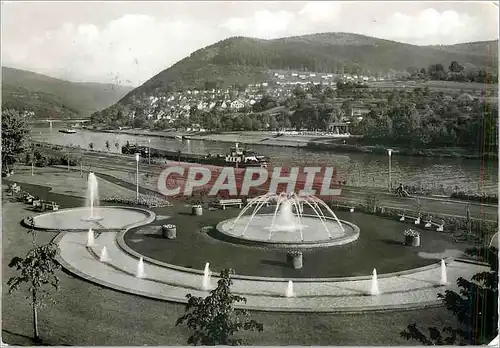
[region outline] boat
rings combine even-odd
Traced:
[[[183,153],[180,151],[172,151],[150,148],[150,158],[156,158],[165,159],[173,161],[227,167],[243,168],[252,167],[267,167],[269,161],[268,157],[258,154],[250,149],[244,149],[240,148],[237,142],[234,147],[225,155],[219,154],[204,154]],[[140,153],[143,158],[148,157],[148,147],[144,146],[132,145],[128,143],[122,147],[122,154],[131,154]]]
[[[77,131],[73,129],[60,129],[59,132],[68,134],[72,134],[77,133]]]

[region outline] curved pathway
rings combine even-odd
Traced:
[[[445,290],[445,286],[439,286],[441,274],[439,264],[399,274],[379,277],[380,296],[369,296],[371,277],[344,280],[340,279],[298,282],[293,284],[296,297],[288,298],[284,296],[288,282],[272,281],[261,279],[234,279],[233,291],[246,297],[248,302],[240,306],[249,309],[268,311],[337,312],[348,312],[390,309],[407,309],[441,304],[437,299],[437,294]],[[90,248],[86,247],[87,233],[62,233],[56,238],[61,250],[60,263],[71,272],[83,278],[117,290],[156,299],[185,303],[185,296],[190,293],[196,296],[205,296],[209,292],[201,290],[202,274],[196,270],[182,270],[177,267],[167,267],[145,262],[145,279],[136,278],[137,257],[123,250],[117,243],[117,232],[103,232],[96,239],[96,244]],[[449,261],[447,268],[449,288],[455,288],[457,277],[470,277],[485,267],[456,261]],[[99,262],[100,252],[105,245],[110,259],[108,263]],[[212,277],[212,285],[216,285],[216,278]]]

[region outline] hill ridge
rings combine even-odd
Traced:
[[[112,105],[118,101],[127,93],[133,89],[133,87],[124,86],[107,83],[85,82],[73,82],[31,71],[6,66],[2,66],[2,108],[10,108],[21,110],[34,111],[36,118],[50,117],[55,118],[87,118],[94,112]]]
[[[340,71],[353,73],[386,72],[391,70],[402,71],[410,67],[427,69],[430,64],[442,63],[446,70],[451,61],[456,61],[468,68],[475,69],[488,68],[491,61],[497,62],[487,54],[496,54],[498,50],[498,40],[439,46],[418,46],[359,34],[340,32],[326,32],[265,40],[242,36],[233,36],[194,51],[190,55],[157,74],[122,98],[119,103],[127,104],[132,98],[158,90],[166,92],[177,89],[202,88],[205,81],[217,81],[223,86],[264,82],[268,78],[270,70],[293,70],[336,73]],[[495,46],[490,49],[488,53],[488,46]]]

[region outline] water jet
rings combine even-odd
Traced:
[[[288,281],[288,284],[285,292],[285,296],[289,298],[291,297],[295,297],[295,295],[293,287],[293,283],[290,279],[290,281]]]
[[[144,278],[145,274],[144,268],[144,264],[143,257],[140,257],[140,258],[137,264],[136,277],[139,278]]]
[[[86,207],[88,211],[88,216],[85,220],[91,221],[100,220],[101,218],[96,215],[96,209],[99,205],[98,183],[97,178],[93,172],[89,172],[87,183],[86,202]]]
[[[211,271],[210,271],[209,267],[209,263],[207,262],[205,266],[204,271],[202,285],[202,289],[205,290],[209,290],[210,288]]]
[[[378,285],[377,273],[376,269],[373,269],[372,275],[372,279],[371,286],[370,295],[375,296],[380,295],[380,291]]]
[[[100,257],[100,261],[103,262],[108,262],[110,261],[107,250],[106,246],[104,246],[101,251]]]
[[[90,229],[88,230],[87,241],[87,247],[91,247],[94,246],[95,240],[94,233],[92,229]]]
[[[442,258],[441,263],[441,274],[440,285],[446,285],[448,284],[447,277],[447,273],[446,264],[444,260]]]

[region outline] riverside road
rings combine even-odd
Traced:
[[[452,216],[465,216],[467,203],[470,205],[471,218],[498,221],[498,206],[443,198],[429,197],[419,196],[422,211],[430,213],[434,212]],[[87,172],[89,169],[98,173],[106,174],[106,170],[119,171],[130,173],[135,173],[136,169],[136,162],[134,157],[113,153],[83,151],[83,170]],[[372,189],[363,187],[344,187],[338,203],[347,202],[361,203],[365,201],[367,193],[372,192],[377,193],[377,198],[382,206],[393,208],[398,208],[415,209],[416,205],[416,198],[405,198],[376,189]],[[139,165],[139,173],[154,176],[158,176],[165,166],[161,164],[150,164],[141,162]],[[62,152],[71,154],[78,157],[82,156],[82,149],[65,148]],[[46,152],[56,152],[60,154],[62,150],[51,150],[47,149]]]

